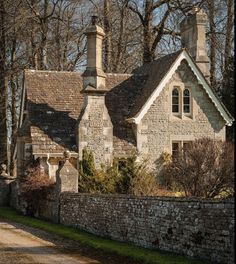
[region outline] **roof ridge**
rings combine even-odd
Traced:
[[[31,72],[46,73],[67,73],[72,74],[70,73],[75,74],[82,74],[81,72],[77,71],[65,71],[49,70],[42,70],[28,69],[24,69],[24,72]]]
[[[107,75],[120,76],[132,76],[135,74],[129,73],[114,73],[110,72],[108,73],[104,73]]]

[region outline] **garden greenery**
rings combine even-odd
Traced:
[[[92,152],[85,149],[83,151],[83,157],[80,163],[79,172],[80,177],[79,180],[79,192],[100,193],[117,193],[135,195],[155,195],[157,190],[157,183],[153,173],[149,171],[145,162],[141,164],[136,162],[136,155],[133,155],[127,158],[121,159],[114,159],[112,166],[103,166],[102,165],[100,169],[96,169]]]

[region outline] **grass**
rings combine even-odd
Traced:
[[[0,207],[0,217],[19,223],[46,231],[50,233],[58,235],[65,238],[80,242],[83,245],[88,246],[92,248],[98,249],[108,253],[115,253],[121,256],[129,257],[135,260],[140,261],[144,264],[205,264],[209,263],[201,260],[196,260],[181,256],[163,252],[145,249],[132,245],[98,237],[80,230],[69,227],[66,227],[60,224],[55,224],[47,221],[41,220],[26,216],[21,215],[14,210],[10,208],[6,207]]]

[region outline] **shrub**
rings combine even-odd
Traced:
[[[99,170],[96,169],[92,152],[85,149],[83,151],[83,155],[81,163],[80,161],[79,172],[79,192],[100,193],[115,193],[116,185],[116,180],[117,182],[116,176],[117,176],[111,168],[105,168],[104,166]]]
[[[137,163],[136,160],[137,159],[136,155],[133,155],[125,159],[119,160],[118,161],[119,166],[118,169],[119,177],[120,181],[118,183],[118,192],[121,193],[133,195],[138,196],[149,195],[149,196],[157,194],[157,190],[158,188],[156,179],[153,173],[148,169],[148,165],[147,161],[143,161],[142,163]]]
[[[106,168],[103,165],[100,170],[96,170],[92,153],[84,149],[83,152],[83,157],[80,163],[80,168],[79,172],[80,176],[79,183],[79,192],[102,193],[116,193],[136,195],[155,195],[157,187],[156,180],[153,174],[148,171],[146,163],[140,164],[136,163],[136,157],[137,156],[133,155],[127,158],[121,159],[114,159],[113,166]]]
[[[186,196],[193,196],[211,198],[218,197],[222,195],[231,196],[234,194],[234,156],[233,145],[227,142],[217,141],[207,138],[203,138],[191,142],[186,149],[179,152],[178,154],[166,168],[164,168],[166,175],[173,180],[172,185],[175,185],[179,190],[184,192]]]
[[[20,179],[20,188],[21,192],[20,195],[22,200],[26,202],[26,213],[29,215],[35,215],[39,207],[39,201],[46,197],[48,193],[52,190],[55,185],[53,181],[54,180],[49,179],[49,176],[42,173],[38,159],[28,164],[26,171],[25,177]]]

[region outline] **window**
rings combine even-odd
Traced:
[[[176,158],[180,150],[181,151],[185,151],[188,147],[191,142],[192,141],[172,141],[172,157],[175,158]]]
[[[172,142],[172,157],[175,158],[176,158],[180,150],[181,146],[181,142],[179,141],[180,142],[174,141],[176,142]]]
[[[190,93],[189,89],[185,89],[183,92],[183,112],[189,114],[190,112]]]
[[[189,141],[185,142],[187,141],[183,142],[183,149],[182,147],[183,151],[187,150],[187,149],[189,146],[191,142],[192,141]]]
[[[176,88],[174,88],[172,92],[172,112],[175,113],[179,113],[179,90]]]
[[[190,117],[192,114],[191,95],[191,91],[189,88],[185,88],[184,85],[179,84],[181,85],[179,86],[174,86],[172,92],[172,99],[171,103],[172,103],[171,107],[172,111],[171,111],[173,115],[183,118],[185,116],[186,116]]]

